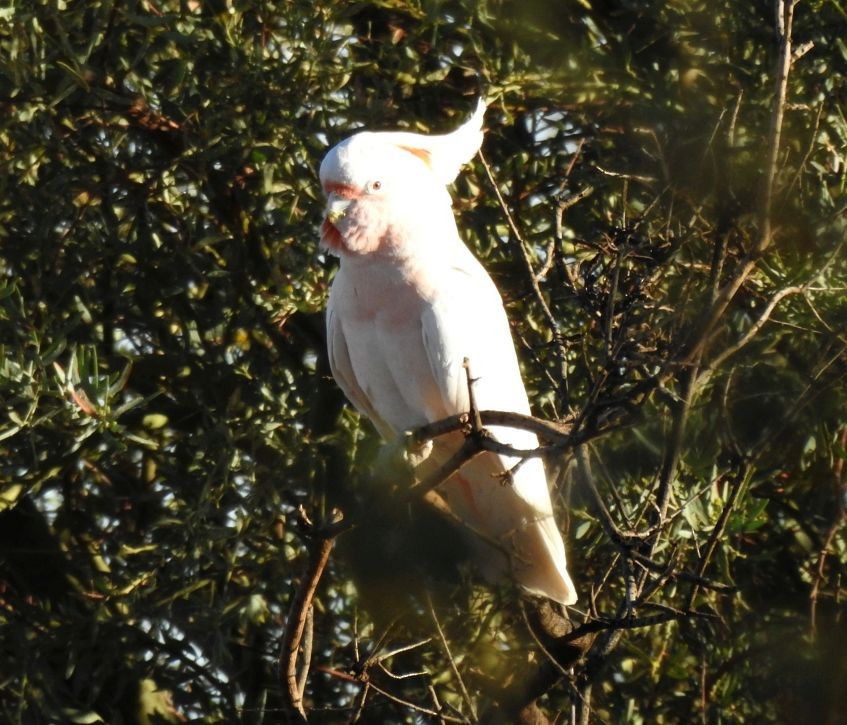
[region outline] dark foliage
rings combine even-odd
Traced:
[[[844,250],[847,173],[847,14],[835,0],[809,0],[793,7],[792,63],[780,97],[776,68],[786,53],[770,3],[704,2],[332,2],[228,0],[67,0],[17,3],[0,9],[0,545],[0,721],[9,722],[279,721],[286,707],[277,663],[283,626],[311,545],[297,508],[322,522],[334,506],[370,524],[340,536],[319,586],[305,708],[315,721],[471,721],[509,711],[519,693],[539,719],[556,712],[583,722],[838,721],[847,707],[845,658],[847,279]],[[321,315],[333,264],[316,250],[322,202],[315,169],[328,146],[359,127],[448,131],[472,109],[480,85],[491,99],[483,156],[455,183],[455,208],[462,232],[504,292],[536,415],[570,424],[572,440],[550,455],[555,497],[582,599],[571,619],[594,642],[567,679],[537,690],[529,673],[550,665],[528,632],[515,592],[493,591],[469,579],[448,528],[421,505],[391,509],[391,498],[409,482],[368,425],[349,410],[327,372]]]

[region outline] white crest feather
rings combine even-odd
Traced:
[[[482,126],[486,107],[484,99],[480,98],[476,109],[468,120],[451,133],[431,136],[407,132],[388,132],[381,134],[384,139],[422,158],[428,165],[440,183],[449,184],[456,178],[462,166],[470,161],[480,148],[483,138]]]

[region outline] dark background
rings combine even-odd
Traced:
[[[554,496],[581,599],[574,622],[600,622],[593,648],[538,704],[584,722],[837,722],[845,707],[845,496],[847,332],[845,240],[847,18],[840,2],[809,0],[794,9],[794,62],[782,101],[775,90],[780,47],[773,5],[765,2],[316,2],[71,1],[18,3],[0,10],[0,715],[5,722],[280,721],[279,636],[309,545],[293,515],[300,504],[318,520],[334,505],[351,515],[370,493],[404,485],[375,458],[380,445],[370,425],[346,407],[326,368],[322,312],[334,264],[316,250],[323,203],[315,171],[327,147],[359,128],[446,132],[468,117],[481,85],[490,101],[483,152],[521,236],[512,232],[479,157],[462,173],[453,190],[460,231],[503,292],[536,416],[574,422],[583,443],[552,456]],[[462,722],[487,712],[505,686],[540,656],[526,633],[514,593],[483,587],[428,555],[442,523],[405,508],[339,540],[319,588],[307,706],[315,721],[435,722],[434,710]],[[778,145],[774,136],[774,108],[785,110]],[[433,611],[446,636],[453,664],[433,624]]]

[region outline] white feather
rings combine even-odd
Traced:
[[[344,184],[353,198],[337,228],[344,242],[338,251],[342,263],[331,288],[327,318],[330,365],[341,388],[359,411],[371,418],[384,438],[469,409],[463,358],[470,361],[479,408],[526,413],[530,410],[502,301],[490,277],[461,241],[443,187],[480,146],[483,103],[472,118],[454,133],[434,138],[402,133],[361,133],[334,147],[320,167],[323,185]],[[526,589],[569,605],[577,599],[566,568],[564,545],[554,519],[544,468],[538,458],[527,459],[515,472],[511,485],[504,485],[497,476],[517,465],[517,459],[485,453],[471,462],[439,488],[453,512],[495,546],[483,546],[488,573],[508,571]],[[537,437],[525,431],[499,426],[491,428],[498,440],[523,449],[537,447]],[[462,443],[460,433],[435,441],[424,469],[439,465]],[[409,153],[412,140],[429,155]],[[374,179],[380,180],[380,193],[372,194]]]

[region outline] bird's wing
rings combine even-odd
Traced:
[[[392,437],[394,433],[392,428],[377,412],[367,395],[358,382],[351,360],[347,342],[340,319],[334,310],[334,299],[331,295],[327,310],[327,338],[329,362],[331,371],[335,379],[347,398],[351,401],[358,411],[369,418],[383,437],[387,439]]]
[[[484,270],[462,267],[452,269],[452,278],[424,313],[422,321],[422,336],[431,371],[441,391],[445,409],[452,414],[467,412],[469,405],[466,374],[463,365],[464,358],[468,357],[476,401],[480,410],[495,410],[529,414],[530,410],[517,359],[509,326],[499,293]],[[548,513],[551,509],[546,480],[538,460],[528,467],[536,470],[541,474],[516,476],[514,482],[516,492],[537,511]],[[498,440],[518,448],[531,449],[538,446],[536,435],[526,431],[502,426],[492,426],[491,430]],[[508,469],[519,463],[515,457],[500,456],[503,469]]]
[[[511,337],[500,297],[491,281],[484,272],[455,265],[446,272],[437,294],[424,311],[421,322],[421,329],[424,347],[432,374],[441,392],[445,408],[452,413],[466,412],[468,408],[468,392],[463,360],[468,358],[473,376],[477,379],[473,390],[478,398],[481,391],[489,391],[492,382],[508,380],[513,383],[516,372],[520,384]],[[518,402],[518,407],[522,412],[526,406],[525,395]]]
[[[511,484],[505,485],[498,477],[502,472],[514,469],[519,462],[518,458],[485,453],[466,464],[442,486],[450,508],[457,516],[482,534],[495,540],[508,552],[509,565],[516,580],[529,590],[570,605],[577,598],[567,570],[564,545],[553,515],[546,475],[540,458],[526,458],[513,472]],[[474,269],[454,269],[452,284],[445,284],[422,317],[422,335],[432,374],[439,386],[445,407],[450,413],[466,412],[468,408],[467,380],[462,360],[469,359],[475,397],[479,409],[529,413],[529,407],[508,323],[499,294],[481,267],[478,274]],[[504,426],[488,426],[499,442],[523,449],[534,449],[538,444],[536,436],[530,432]],[[435,442],[431,466],[437,465],[455,448],[455,444]],[[498,556],[491,551],[490,564],[497,569]]]

